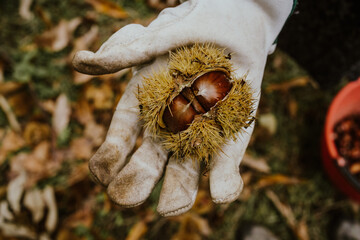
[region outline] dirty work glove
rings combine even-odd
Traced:
[[[96,53],[85,51],[78,52],[74,58],[73,65],[80,72],[88,74],[100,74],[113,73],[127,67],[138,66],[129,84],[116,109],[105,141],[90,161],[89,168],[97,181],[107,187],[107,193],[112,200],[121,206],[130,207],[136,206],[144,202],[162,176],[164,168],[166,167],[165,175],[157,210],[163,216],[177,215],[185,212],[192,207],[197,193],[200,170],[198,164],[193,164],[192,158],[181,161],[171,158],[168,162],[168,153],[145,132],[142,144],[125,165],[125,160],[133,148],[140,129],[138,101],[135,95],[136,91],[144,76],[148,75],[162,67],[166,66],[168,51],[178,47],[194,43],[214,43],[220,47],[225,47],[232,56],[236,76],[241,77],[247,74],[247,80],[255,91],[254,98],[258,101],[260,97],[260,88],[267,55],[275,49],[273,44],[292,8],[293,0],[189,0],[176,7],[163,10],[156,19],[147,27],[135,24],[125,26],[109,38]],[[212,198],[215,203],[226,203],[235,201],[244,186],[239,171],[239,166],[253,130],[253,125],[240,134],[236,142],[230,141],[222,148],[222,152],[213,158],[210,167],[210,189]]]

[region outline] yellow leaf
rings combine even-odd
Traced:
[[[266,91],[270,92],[275,91],[280,91],[287,92],[291,89],[297,87],[303,87],[308,85],[308,84],[312,85],[313,88],[318,88],[318,84],[308,76],[301,76],[303,77],[298,77],[282,83],[272,84],[269,85],[266,89]]]
[[[265,176],[260,179],[255,185],[255,189],[258,189],[266,187],[277,184],[284,184],[282,185],[289,184],[297,184],[302,183],[305,181],[293,177],[289,177],[281,174],[274,174],[276,175]]]
[[[124,19],[128,17],[128,14],[122,7],[115,3],[108,0],[86,0],[86,2],[90,4],[94,7],[97,12],[107,15],[114,18],[120,19]]]
[[[140,221],[138,222],[132,226],[129,233],[126,238],[126,240],[137,240],[141,239],[141,237],[145,235],[148,230],[148,228],[145,222],[144,221]]]

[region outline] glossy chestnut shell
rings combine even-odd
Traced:
[[[200,115],[206,113],[220,101],[226,97],[232,87],[232,84],[226,73],[222,71],[212,71],[204,74],[195,79],[190,87],[186,87],[173,99],[165,110],[163,116],[163,121],[166,126],[171,132],[176,133],[187,129],[194,119],[196,115]]]

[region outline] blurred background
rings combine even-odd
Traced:
[[[271,234],[279,239],[331,239],[343,221],[358,229],[360,217],[359,204],[352,201],[335,189],[326,175],[321,164],[321,138],[326,112],[331,100],[342,87],[359,76],[360,56],[360,38],[359,3],[355,1],[301,1],[294,14],[288,21],[279,37],[278,49],[269,57],[264,76],[261,102],[258,112],[256,127],[246,155],[240,169],[246,186],[238,200],[230,204],[218,205],[213,204],[209,195],[208,174],[203,174],[197,199],[193,208],[187,213],[177,217],[164,218],[155,213],[161,185],[160,181],[148,200],[139,207],[127,209],[115,205],[108,198],[104,189],[90,179],[87,162],[104,140],[115,107],[131,77],[131,69],[126,69],[114,74],[93,77],[75,72],[70,64],[75,51],[86,49],[96,51],[104,41],[120,28],[130,23],[149,24],[163,8],[178,4],[177,0],[65,0],[21,0],[17,1],[0,0],[0,230],[0,239],[76,239],[237,239],[253,226],[258,225],[271,230]],[[139,137],[137,145],[142,144]]]

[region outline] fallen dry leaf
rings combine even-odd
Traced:
[[[4,96],[0,94],[0,108],[2,109],[6,116],[11,127],[14,131],[19,132],[21,131],[21,127],[10,105]]]
[[[120,19],[124,19],[128,17],[128,13],[120,6],[114,2],[107,0],[86,0],[86,2],[93,6],[96,11],[103,14],[107,15],[114,18]]]
[[[84,137],[79,137],[81,138],[76,138],[71,141],[70,146],[71,152],[74,158],[77,159],[89,159],[92,155],[93,153],[92,148],[93,150],[93,146],[92,141]]]
[[[55,109],[52,120],[52,126],[56,134],[59,135],[66,129],[70,120],[71,111],[71,107],[69,102],[65,94],[60,94],[57,99],[55,105]]]
[[[202,236],[208,236],[211,234],[211,230],[207,220],[206,219],[201,217],[196,214],[188,212],[182,215],[177,217],[177,218],[180,222],[180,226],[177,233],[176,233],[172,236],[171,240],[183,240],[190,239],[195,240],[199,239],[199,240],[203,238]]]
[[[191,211],[195,212],[199,214],[204,214],[208,213],[212,211],[214,207],[214,205],[209,195],[207,190],[200,189],[198,192],[195,202],[191,210]]]
[[[282,83],[270,84],[266,89],[266,91],[270,92],[275,91],[281,91],[287,93],[290,89],[298,87],[303,87],[308,85],[309,83],[313,88],[317,89],[319,87],[317,83],[308,76],[303,76],[301,77],[297,77],[288,81]]]
[[[73,35],[73,33],[79,25],[81,22],[81,18],[78,17],[73,19],[69,21],[62,19],[57,26],[45,32],[40,36],[38,37],[37,42],[39,46],[47,48],[53,51],[59,51],[63,49],[68,46],[68,45],[72,39]]]
[[[34,173],[38,174],[43,173],[47,163],[50,159],[50,147],[51,147],[49,142],[43,141],[36,146],[33,151],[29,156],[27,160],[24,163],[24,167],[27,171],[29,173]]]
[[[74,113],[76,120],[80,122],[82,125],[86,125],[89,123],[94,121],[94,117],[93,114],[92,109],[89,104],[87,100],[83,98],[81,98],[77,103],[77,105],[75,109],[75,113]]]
[[[23,19],[27,20],[31,20],[33,18],[33,14],[30,9],[32,4],[33,0],[20,0],[19,13],[19,14]]]
[[[15,213],[18,214],[20,211],[21,207],[20,203],[25,187],[25,186],[27,179],[27,175],[25,171],[21,171],[19,175],[16,178],[12,179],[8,185],[7,194],[7,199],[9,203],[9,204]]]
[[[163,10],[165,8],[169,7],[173,7],[179,4],[181,2],[178,0],[147,0],[147,2],[148,6],[157,10]]]
[[[3,236],[8,237],[19,237],[27,239],[36,239],[36,233],[32,230],[27,227],[22,225],[4,222],[0,222],[0,229],[2,232]]]
[[[34,108],[34,100],[32,96],[28,91],[24,90],[25,91],[19,91],[15,93],[17,94],[12,94],[7,98],[10,106],[17,117],[24,117],[30,115]]]
[[[114,103],[114,93],[111,87],[109,82],[102,82],[102,84],[98,86],[95,86],[92,84],[87,87],[85,91],[85,95],[86,99],[90,102],[93,107],[98,110],[103,110],[110,109],[113,107]]]
[[[259,125],[266,129],[270,135],[274,135],[276,133],[277,129],[277,121],[276,116],[272,113],[265,113],[267,114],[262,114],[258,117],[258,121]]]
[[[39,221],[43,218],[45,209],[45,203],[42,196],[42,192],[39,188],[36,188],[26,191],[24,198],[24,206],[31,211],[32,215],[32,219],[34,223],[39,223]]]
[[[0,94],[5,95],[14,92],[18,90],[24,86],[24,84],[16,82],[8,81],[5,82],[1,81],[2,72],[1,63],[0,61]]]
[[[294,177],[290,177],[280,174],[273,174],[275,175],[266,176],[262,177],[255,185],[254,188],[257,189],[263,188],[266,187],[277,184],[284,184],[282,185],[295,184],[304,183],[305,181]]]
[[[27,144],[32,146],[36,145],[45,140],[49,139],[51,135],[51,130],[48,124],[37,122],[29,122],[26,126],[23,135],[25,140]]]
[[[48,141],[44,141],[35,146],[32,152],[28,153],[22,152],[12,157],[10,164],[10,168],[9,177],[18,175],[21,171],[25,170],[27,174],[26,188],[32,187],[40,180],[54,175],[61,167],[63,157],[57,160],[56,157],[50,156],[51,145]],[[55,153],[60,152],[58,149]]]
[[[94,122],[88,122],[90,123],[86,124],[84,132],[84,136],[91,140],[94,147],[97,147],[101,145],[105,138],[106,130],[104,126],[96,123]]]
[[[298,109],[298,104],[296,100],[294,98],[290,97],[288,101],[288,104],[287,105],[290,117],[294,119],[297,115]]]
[[[15,132],[11,130],[10,130],[6,132],[4,137],[1,139],[0,144],[1,142],[0,149],[0,164],[5,160],[7,155],[10,153],[20,149],[21,148],[25,146],[25,141],[20,135]]]
[[[307,227],[304,221],[297,222],[297,221],[291,208],[287,205],[281,202],[277,195],[272,191],[271,190],[267,190],[266,192],[266,196],[272,201],[274,205],[280,213],[285,219],[288,225],[297,237],[297,239],[302,240],[309,240],[309,236],[308,234]]]
[[[9,209],[8,202],[4,200],[1,202],[0,203],[0,222],[4,220],[10,221],[14,219],[14,217],[12,213]]]
[[[245,154],[242,160],[242,165],[246,166],[257,171],[265,173],[269,173],[270,172],[270,168],[265,159],[266,158],[255,158],[252,156],[246,153]]]
[[[142,238],[148,230],[147,223],[146,225],[145,221],[141,220],[131,227],[131,228],[128,235],[127,234],[126,240],[138,240]]]
[[[89,176],[89,172],[88,163],[86,162],[84,163],[79,166],[75,166],[77,167],[73,168],[71,173],[70,174],[67,178],[67,182],[68,186],[71,186],[81,181]]]
[[[55,197],[55,193],[53,188],[54,187],[47,185],[43,191],[43,198],[46,205],[48,209],[47,217],[45,223],[46,230],[51,233],[55,230],[57,223],[58,219],[57,206]]]

